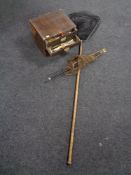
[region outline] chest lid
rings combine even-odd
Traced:
[[[76,30],[76,26],[71,20],[63,11],[64,10],[57,10],[59,11],[51,12],[50,12],[41,16],[38,17],[30,20],[30,22],[32,25],[43,39],[44,39],[48,36],[49,37],[53,37],[61,33],[66,33],[73,30]]]

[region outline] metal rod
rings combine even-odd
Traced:
[[[68,157],[67,164],[70,165],[72,164],[73,146],[74,144],[74,135],[75,131],[76,119],[77,108],[78,100],[79,86],[80,76],[81,70],[79,69],[76,76],[75,90],[74,101],[73,110],[72,121],[70,135],[69,149],[68,153]],[[82,40],[80,44],[79,55],[82,55]]]

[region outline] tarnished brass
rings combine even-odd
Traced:
[[[76,74],[80,68],[81,69],[82,69],[89,64],[93,62],[99,57],[103,54],[107,52],[106,48],[104,48],[96,52],[89,55],[79,55],[75,56],[71,59],[69,60],[67,65],[65,69],[65,74],[68,75]]]
[[[60,76],[67,75],[73,75],[77,74],[78,70],[81,69],[85,68],[87,65],[93,62],[103,54],[107,52],[106,48],[104,48],[94,53],[87,55],[77,55],[70,59],[67,64],[65,68],[66,69],[63,69],[60,71],[54,73],[49,76],[47,81],[44,82],[46,82],[50,81]]]
[[[76,121],[77,108],[78,98],[79,88],[80,76],[81,70],[89,64],[93,62],[103,54],[107,52],[106,48],[104,48],[94,53],[87,55],[83,55],[82,52],[83,52],[82,41],[80,43],[79,55],[75,56],[69,60],[65,68],[61,71],[55,73],[50,76],[46,82],[58,77],[62,75],[76,75],[75,91],[74,100],[73,108],[72,121],[70,135],[69,147],[68,154],[67,164],[70,165],[72,164],[73,146],[74,142],[74,137]]]

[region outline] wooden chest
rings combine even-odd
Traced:
[[[51,12],[50,12],[46,14],[30,20],[31,28],[33,36],[37,45],[42,52],[47,55],[53,55],[62,51],[68,51],[71,47],[76,45],[80,43],[80,39],[79,38],[76,34],[77,30],[76,26],[67,15],[66,16],[62,10],[57,10],[59,11]]]

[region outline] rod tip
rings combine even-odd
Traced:
[[[102,50],[103,53],[106,53],[107,51],[106,47],[105,49],[104,47]]]
[[[51,79],[51,77],[48,77],[49,82]]]
[[[72,164],[72,162],[68,161],[67,164],[69,166],[73,165]]]

